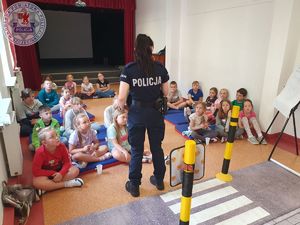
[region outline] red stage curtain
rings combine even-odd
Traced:
[[[24,84],[25,87],[28,87],[34,90],[39,90],[41,87],[42,78],[41,75],[36,51],[36,47],[35,45],[31,45],[26,47],[16,46],[16,53],[18,61],[18,67],[21,67],[22,72],[23,76]]]
[[[96,8],[120,9],[124,10],[124,54],[125,64],[133,60],[134,40],[135,31],[134,29],[135,11],[136,5],[135,0],[85,0],[87,7]],[[21,67],[23,72],[24,83],[25,87],[29,87],[33,89],[39,89],[41,82],[41,75],[38,63],[35,44],[35,46],[21,47],[16,46],[17,66]],[[29,2],[38,3],[43,3],[61,5],[74,5],[75,0],[32,0]],[[19,0],[6,0],[9,6]]]

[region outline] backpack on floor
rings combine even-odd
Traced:
[[[28,218],[33,201],[34,202],[39,200],[39,196],[36,193],[35,189],[31,187],[25,187],[20,184],[8,185],[7,182],[3,181],[2,184],[2,201],[4,206],[13,207],[14,207],[16,215],[19,219],[19,223],[24,225],[26,222]]]

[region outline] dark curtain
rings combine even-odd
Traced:
[[[124,10],[124,54],[125,64],[133,60],[134,38],[134,23],[135,4],[135,0],[85,0],[87,7],[93,8],[114,9],[119,9]],[[24,83],[25,87],[28,87],[36,90],[40,88],[41,81],[41,77],[36,50],[36,45],[25,47],[20,47],[16,46],[17,66],[21,67],[23,72]],[[31,0],[30,2],[36,3],[40,3],[62,5],[74,5],[75,1],[73,0]],[[16,0],[5,0],[9,6],[14,3],[20,1]]]
[[[91,13],[91,19],[92,35],[93,57],[94,63],[98,64],[111,65],[120,65],[124,63],[124,42],[119,41],[124,39],[124,22],[123,24],[124,16],[124,10],[96,10]]]

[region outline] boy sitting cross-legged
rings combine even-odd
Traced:
[[[38,94],[38,98],[40,102],[44,105],[46,105],[50,107],[52,112],[54,111],[58,111],[60,107],[59,104],[59,98],[57,93],[54,89],[53,91],[52,84],[53,84],[51,80],[45,80],[44,83],[44,87]]]
[[[38,119],[33,129],[32,136],[32,144],[29,145],[29,149],[32,151],[35,151],[39,146],[40,148],[41,143],[38,136],[38,132],[43,128],[47,127],[51,127],[56,131],[57,135],[62,143],[66,144],[68,143],[67,138],[63,137],[60,137],[60,127],[59,123],[56,119],[52,118],[52,115],[50,107],[44,105],[39,107],[39,113],[40,119]]]
[[[186,106],[186,103],[181,95],[180,91],[178,90],[176,81],[171,81],[170,83],[170,87],[169,92],[167,97],[168,101],[167,105],[168,105],[169,108],[174,109],[180,109]]]
[[[46,191],[50,191],[66,187],[81,187],[84,183],[82,179],[76,178],[79,173],[79,169],[71,165],[71,162],[65,145],[61,144],[55,130],[51,127],[47,127],[40,130],[38,135],[42,146],[38,148],[36,152],[34,157],[32,166],[33,180],[33,185],[36,189],[40,189]]]

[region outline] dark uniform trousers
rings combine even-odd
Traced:
[[[131,159],[129,167],[129,179],[133,185],[140,185],[142,176],[141,169],[142,171],[142,160],[144,148],[145,132],[147,130],[152,157],[154,169],[154,175],[157,181],[162,181],[164,178],[166,169],[164,161],[164,155],[163,150],[161,146],[162,141],[164,137],[165,126],[163,117],[160,112],[155,109],[151,107],[143,107],[131,106],[129,110],[128,117],[128,122],[129,142],[131,146]]]

